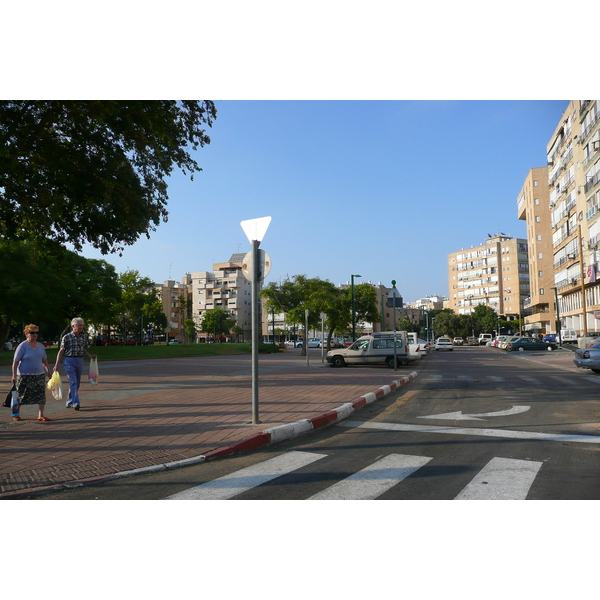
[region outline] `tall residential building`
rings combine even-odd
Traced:
[[[163,311],[167,318],[167,339],[178,339],[178,341],[184,341],[184,323],[186,319],[191,318],[192,310],[191,275],[187,272],[182,279],[181,284],[173,280],[168,280],[161,284],[155,284],[155,289],[158,290],[163,307]]]
[[[488,239],[483,244],[448,254],[449,308],[460,314],[470,314],[478,304],[490,306],[502,317],[508,320],[518,319],[522,314],[523,300],[530,296],[530,289],[527,240],[513,238],[502,233],[492,235],[488,233]]]
[[[556,317],[554,293],[554,277],[552,231],[549,207],[548,168],[545,166],[531,169],[518,196],[517,202],[518,218],[526,221],[529,253],[530,298],[525,300],[524,307],[529,313],[525,318],[524,331],[536,333],[548,333],[555,330]]]
[[[597,100],[575,101],[569,103],[547,146],[549,205],[552,233],[554,278],[553,291],[558,302],[558,310],[561,320],[561,327],[577,330],[579,334],[600,329],[600,282],[595,281],[598,269],[600,222],[598,218],[598,208],[600,204],[600,108]]]
[[[233,254],[227,262],[213,264],[213,271],[200,271],[191,273],[192,287],[193,318],[200,324],[204,313],[218,307],[225,311],[235,319],[237,324],[243,331],[243,337],[251,340],[251,283],[242,273],[244,254]],[[211,332],[202,332],[199,337],[206,337]]]

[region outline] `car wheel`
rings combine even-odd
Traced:
[[[600,369],[593,369],[592,367],[591,371],[595,373],[600,373]]]
[[[547,349],[547,351],[553,351],[554,348],[552,346],[548,346]]]
[[[386,366],[389,368],[394,368],[394,357],[388,357],[386,360]],[[400,364],[400,361],[398,361],[398,364]]]
[[[519,346],[518,351],[523,352],[524,350],[524,348],[522,347],[520,347]]]
[[[343,357],[338,355],[337,355],[332,358],[331,364],[332,366],[337,368],[346,366],[345,365],[345,361]]]

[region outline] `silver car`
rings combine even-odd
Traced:
[[[600,373],[600,343],[597,343],[588,348],[580,348],[575,350],[575,357],[573,360],[574,364],[579,368],[590,369],[595,373]]]

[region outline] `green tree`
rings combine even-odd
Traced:
[[[271,282],[260,292],[268,308],[285,312],[288,323],[297,324],[304,328],[305,339],[308,339],[308,332],[305,328],[305,311],[309,310],[308,329],[320,327],[320,313],[326,313],[328,330],[327,343],[329,345],[334,331],[344,331],[351,321],[351,294],[349,288],[338,288],[331,282],[317,278],[309,278],[305,275],[297,275],[283,283]],[[361,284],[355,287],[355,312],[357,321],[363,320],[374,321],[379,320],[375,290],[368,284]],[[302,349],[302,355],[306,354],[306,343]]]
[[[458,315],[451,309],[442,309],[436,316],[433,325],[433,329],[436,337],[445,336],[453,337],[457,335],[460,335],[461,321]]]
[[[480,333],[491,333],[497,329],[498,325],[498,316],[495,310],[489,306],[483,305],[477,305],[473,312],[473,319],[475,326],[476,336]]]
[[[236,342],[239,341],[240,336],[244,335],[243,334],[243,330],[240,326],[236,324],[231,329],[231,333],[234,337]]]
[[[189,152],[211,142],[202,126],[211,126],[217,114],[213,101],[161,101],[0,101],[0,238],[12,240],[53,240],[62,244],[70,243],[79,251],[86,242],[105,253],[122,251],[124,245],[129,245],[167,219],[167,179],[175,165],[193,178],[193,173],[201,170]]]
[[[215,339],[222,334],[226,335],[230,334],[232,328],[233,328],[237,320],[231,318],[229,314],[220,308],[217,308],[204,312],[202,322],[202,331],[206,332],[207,334],[215,336]]]
[[[138,270],[127,270],[119,275],[119,281],[122,290],[121,299],[114,309],[117,311],[119,328],[124,336],[128,334],[139,334],[141,330],[141,319],[143,318],[145,328],[152,327],[157,332],[162,331],[168,323],[167,318],[163,311],[162,303],[151,279],[147,277],[142,277]]]
[[[0,342],[4,342],[7,338],[11,323],[35,322],[42,328],[45,339],[56,336],[70,321],[73,316],[81,316],[90,323],[101,323],[113,313],[113,308],[120,296],[120,288],[114,267],[103,260],[86,259],[56,244],[37,244],[30,242],[9,242],[0,238],[0,331]]]
[[[193,319],[186,319],[184,322],[184,335],[189,344],[190,341],[195,342],[196,340],[196,327],[195,323]]]

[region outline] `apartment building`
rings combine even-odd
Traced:
[[[200,271],[191,273],[193,317],[200,326],[203,314],[217,307],[223,310],[236,320],[236,324],[243,330],[243,337],[247,340],[251,339],[251,282],[242,274],[242,265],[245,254],[233,254],[227,262],[212,264],[213,271]],[[199,338],[208,336],[207,332],[201,332]]]
[[[549,201],[550,218],[552,234],[554,280],[553,291],[558,302],[558,310],[562,327],[576,330],[579,334],[600,329],[600,282],[595,281],[598,269],[600,222],[598,217],[600,201],[600,108],[597,100],[573,101],[569,103],[547,146]]]
[[[163,311],[167,318],[167,330],[166,328],[167,339],[176,339],[182,343],[184,340],[184,323],[186,319],[191,318],[192,312],[192,298],[191,277],[190,273],[186,273],[182,279],[181,283],[169,279],[162,284],[155,284],[155,289],[157,289],[163,306]]]
[[[529,314],[525,316],[524,331],[537,334],[555,331],[556,325],[556,306],[553,288],[554,284],[553,241],[550,212],[548,209],[550,192],[549,187],[548,166],[531,169],[517,198],[518,219],[526,221],[529,256],[530,290],[529,299],[525,298],[524,308]]]
[[[512,320],[520,318],[523,313],[523,301],[530,296],[530,288],[527,240],[516,238],[501,233],[492,235],[488,233],[488,238],[483,244],[448,254],[448,270],[449,294],[448,307],[458,314],[470,314],[478,304],[489,306],[505,319]]]

